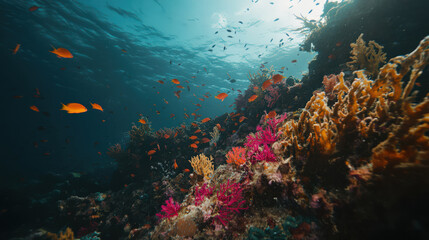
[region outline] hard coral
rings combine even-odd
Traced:
[[[179,203],[174,201],[172,197],[169,198],[169,199],[165,201],[166,205],[162,205],[161,207],[162,209],[161,213],[157,213],[156,216],[160,218],[159,219],[167,218],[169,219],[173,217],[178,215],[178,211],[180,210],[180,206]],[[164,213],[164,214],[162,213],[163,211]]]

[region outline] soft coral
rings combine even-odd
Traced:
[[[170,219],[171,218],[178,215],[178,211],[180,210],[180,205],[179,203],[174,201],[172,197],[169,198],[169,199],[165,201],[166,205],[162,205],[161,207],[162,209],[161,213],[158,213],[155,215],[161,219],[166,218]],[[163,211],[165,214],[162,213]]]
[[[244,199],[242,195],[243,190],[241,184],[237,183],[230,183],[228,179],[228,182],[220,185],[220,189],[217,193],[217,206],[219,210],[218,214],[216,215],[214,219],[221,223],[223,226],[227,227],[228,223],[233,219],[235,213],[239,213],[241,210],[248,209],[243,207],[246,201]]]

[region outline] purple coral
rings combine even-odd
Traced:
[[[195,205],[197,206],[201,204],[204,200],[204,198],[209,196],[212,195],[214,187],[207,187],[207,185],[205,182],[200,188],[197,186],[196,185],[195,192]]]
[[[242,195],[243,190],[241,184],[237,183],[230,183],[229,179],[226,184],[221,184],[218,192],[217,193],[217,206],[219,210],[218,215],[214,216],[214,220],[220,222],[223,226],[227,227],[228,223],[233,219],[234,215],[242,210],[248,209],[242,206],[246,203]],[[215,226],[217,224],[214,222]]]
[[[161,213],[157,213],[156,215],[161,221],[163,218],[167,218],[169,219],[173,217],[178,215],[178,211],[180,210],[180,205],[179,203],[174,201],[172,197],[169,198],[169,199],[165,201],[166,205],[162,205],[161,208],[162,208]],[[162,213],[163,211],[164,213],[164,214]]]

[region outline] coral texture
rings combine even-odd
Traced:
[[[210,158],[206,156],[202,153],[202,154],[195,156],[191,158],[190,162],[194,170],[194,172],[200,175],[204,176],[205,179],[208,180],[210,179],[214,171],[213,158],[211,155]]]
[[[167,218],[169,219],[173,217],[178,215],[178,211],[180,210],[180,205],[179,203],[174,201],[172,197],[169,198],[169,199],[165,201],[166,205],[162,205],[161,208],[162,208],[161,213],[157,213],[156,216],[160,219]]]

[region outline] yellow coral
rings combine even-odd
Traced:
[[[192,157],[190,161],[189,161],[191,164],[194,170],[194,172],[200,175],[204,176],[205,179],[209,180],[212,176],[214,171],[213,158],[211,155],[210,158],[209,158],[202,153],[202,154]]]
[[[350,46],[352,47],[351,56],[352,61],[348,62],[347,65],[351,70],[356,70],[365,69],[367,74],[375,77],[378,73],[379,65],[384,63],[386,59],[386,54],[382,52],[383,47],[378,44],[374,41],[369,41],[368,47],[362,37],[363,35],[362,33],[358,38],[355,43],[351,43]]]
[[[51,232],[46,233],[46,237],[51,238],[53,240],[74,240],[74,234],[71,228],[67,227],[66,231],[63,233],[64,232],[60,232],[60,236],[59,236],[55,233],[49,233]]]

